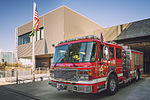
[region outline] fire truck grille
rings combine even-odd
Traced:
[[[54,73],[54,77],[55,79],[59,79],[71,81],[77,81],[77,70],[55,70]]]

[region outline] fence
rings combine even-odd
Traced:
[[[2,81],[9,82],[14,82],[18,83],[31,82],[33,81],[33,76],[32,69],[30,68],[22,68],[20,69],[13,69],[9,70],[11,69],[7,70],[0,70],[0,82],[4,82]],[[46,68],[38,67],[40,68],[36,68],[35,71],[35,81],[37,81],[49,79],[49,74],[50,76],[49,71],[49,70],[50,69]]]

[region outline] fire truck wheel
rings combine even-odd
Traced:
[[[116,76],[112,75],[111,74],[108,80],[107,87],[107,91],[108,95],[114,95],[116,92],[118,87],[117,80]]]
[[[140,78],[140,71],[138,69],[136,72],[136,80],[137,82]]]

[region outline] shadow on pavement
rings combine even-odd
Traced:
[[[28,83],[16,85],[9,85],[5,87],[7,87],[19,91],[17,92],[21,91],[23,93],[31,94],[31,96],[40,97],[41,99],[42,100],[125,100],[137,98],[136,100],[139,100],[138,94],[139,95],[141,89],[144,89],[143,91],[143,92],[146,96],[147,94],[147,92],[144,92],[144,91],[149,91],[148,87],[147,90],[145,90],[145,86],[147,87],[149,82],[149,79],[145,78],[141,78],[138,82],[135,82],[134,80],[130,83],[128,83],[124,85],[119,85],[119,89],[115,95],[113,96],[108,96],[106,91],[101,92],[96,94],[92,94],[80,93],[64,91],[57,91],[57,89],[52,87],[47,84],[49,82],[47,81],[40,82]],[[144,95],[143,96],[144,98]]]

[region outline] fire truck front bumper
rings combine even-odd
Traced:
[[[49,82],[49,86],[50,85],[58,89],[59,90],[65,90],[77,92],[88,93],[93,93],[93,85],[87,85],[89,86],[82,85],[78,85],[74,83],[75,84],[66,84],[55,82]]]

